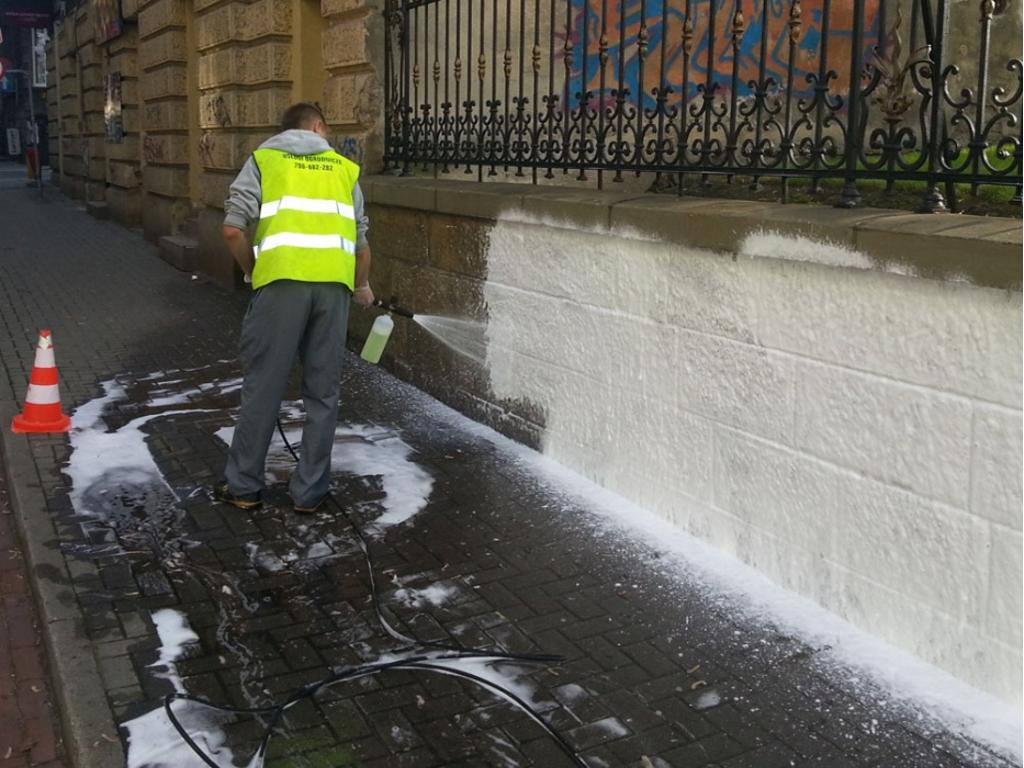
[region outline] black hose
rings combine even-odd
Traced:
[[[212,768],[222,768],[210,758],[187,732],[173,712],[172,703],[178,700],[196,703],[220,711],[235,714],[270,715],[256,754],[263,760],[276,726],[287,709],[307,698],[311,699],[322,689],[335,683],[392,670],[419,670],[463,678],[495,693],[526,713],[533,721],[542,727],[578,768],[588,768],[587,764],[563,737],[528,703],[511,691],[483,677],[438,663],[446,660],[470,658],[537,664],[561,663],[565,657],[540,654],[517,654],[490,651],[432,641],[418,640],[395,629],[385,617],[376,584],[374,563],[367,540],[360,526],[329,490],[327,498],[344,517],[356,535],[366,563],[369,578],[372,602],[379,623],[388,636],[407,645],[403,650],[429,648],[442,652],[431,656],[422,654],[395,660],[344,668],[321,680],[301,688],[281,704],[250,708],[219,705],[202,698],[176,692],[165,697],[164,706],[166,715],[183,740],[204,763]],[[299,456],[285,435],[282,423],[278,418],[277,427],[281,438],[294,460],[298,462]]]
[[[485,678],[463,670],[451,668],[438,663],[447,660],[466,658],[461,653],[431,656],[419,656],[346,668],[320,681],[303,687],[281,704],[257,708],[241,708],[216,704],[202,698],[181,693],[172,694],[166,697],[164,704],[166,714],[180,735],[205,763],[213,768],[220,768],[196,743],[187,733],[173,712],[172,703],[179,700],[200,704],[222,712],[238,714],[272,714],[271,721],[266,727],[256,754],[261,758],[265,757],[273,731],[281,717],[288,709],[303,700],[314,697],[320,690],[336,683],[393,670],[420,670],[467,679],[497,694],[522,710],[551,736],[559,747],[578,767],[589,768],[563,737],[526,702],[516,694]],[[505,657],[492,657],[497,661]]]

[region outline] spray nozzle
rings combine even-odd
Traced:
[[[414,316],[412,312],[398,305],[398,296],[392,296],[388,301],[378,298],[374,300],[373,305],[382,309],[387,312],[399,315],[412,320]]]

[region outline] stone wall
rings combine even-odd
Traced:
[[[398,319],[386,363],[418,386],[757,568],[776,582],[1011,704],[1020,707],[1022,530],[1021,230],[1018,221],[778,205],[378,177],[369,181],[374,290],[420,313],[478,321],[479,364],[449,349],[418,326]],[[365,334],[373,315],[355,310],[351,324],[357,336]],[[455,329],[455,344],[465,343],[465,329]]]
[[[142,221],[143,202],[142,183],[142,152],[144,143],[140,128],[144,106],[141,97],[141,71],[139,65],[140,33],[133,17],[129,21],[125,32],[107,45],[106,72],[120,74],[122,90],[122,116],[125,134],[122,143],[116,144],[103,141],[100,151],[104,153],[107,165],[105,200],[113,217],[128,226]],[[134,10],[129,6],[126,11]]]
[[[144,0],[140,4],[138,19],[140,92],[142,112],[141,133],[143,152],[142,176],[143,188],[143,228],[148,238],[155,239],[162,235],[177,231],[190,213],[192,191],[189,182],[190,137],[188,72],[190,55],[187,44],[188,28],[193,21],[186,0]]]
[[[142,228],[153,241],[172,234],[192,243],[198,257],[190,264],[225,284],[234,284],[238,272],[224,249],[220,232],[223,204],[230,182],[253,149],[276,131],[283,109],[297,100],[317,101],[325,108],[336,148],[373,171],[379,167],[381,154],[380,77],[383,61],[383,33],[376,4],[362,0],[261,0],[249,3],[232,0],[123,0],[124,33],[105,44],[96,44],[93,19],[87,5],[57,24],[57,41],[50,47],[54,69],[60,69],[60,123],[52,126],[55,169],[62,170],[61,185],[70,195],[90,201],[90,210]],[[122,144],[105,140],[104,77],[111,72],[121,73],[125,137]],[[55,105],[58,98],[55,78],[49,97]]]

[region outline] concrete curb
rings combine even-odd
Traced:
[[[8,426],[18,410],[15,401],[0,401],[0,452],[3,456],[11,502],[23,546],[50,666],[55,698],[60,714],[66,756],[74,768],[115,768],[125,765],[125,756],[99,671],[78,605],[69,590],[40,570],[60,574],[71,582],[61,550],[55,545],[58,538],[46,505],[27,436],[11,434]]]

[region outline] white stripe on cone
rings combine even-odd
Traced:
[[[39,369],[46,368],[56,368],[54,350],[51,343],[44,347],[41,339],[40,344],[36,351],[34,367]]]
[[[59,385],[45,385],[29,384],[28,390],[26,398],[26,403],[30,403],[38,405],[43,405],[56,404],[60,402],[59,389]]]

